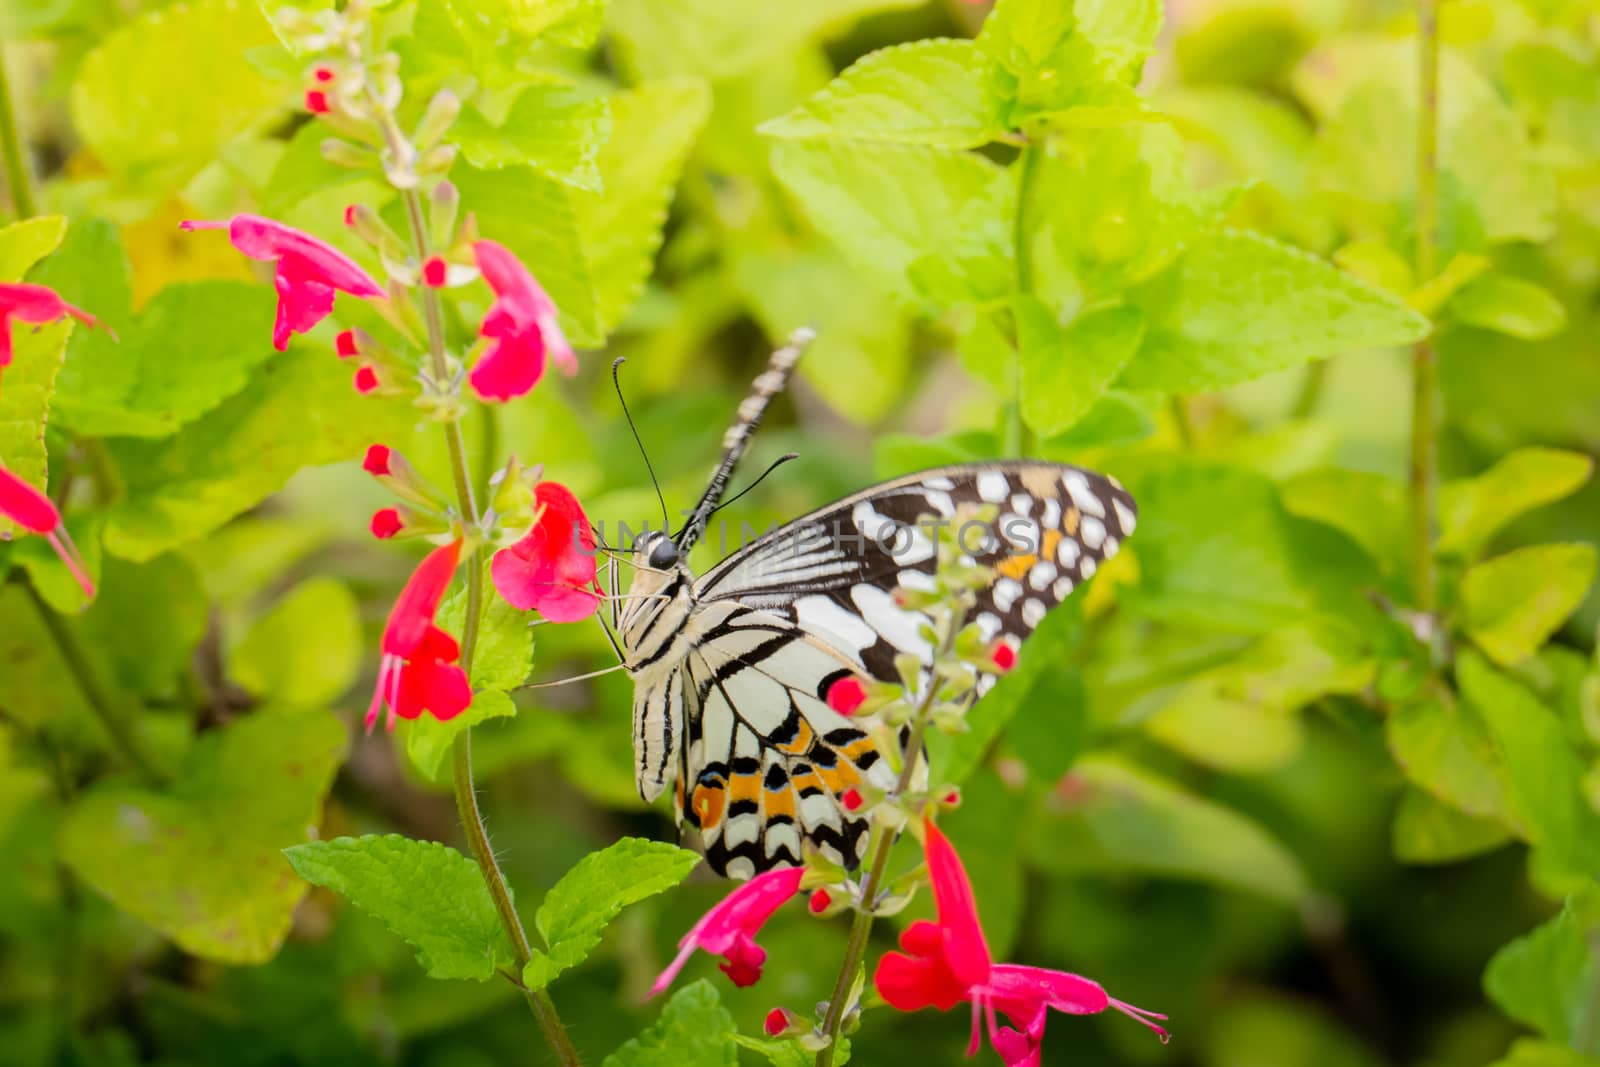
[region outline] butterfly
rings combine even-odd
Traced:
[[[930,671],[933,651],[921,628],[926,616],[896,604],[895,589],[932,588],[938,536],[955,537],[963,552],[993,570],[970,615],[986,639],[1018,648],[1046,615],[1113,555],[1135,526],[1135,502],[1114,479],[1075,467],[1029,460],[954,465],[874,485],[763,535],[697,578],[686,563],[771,400],[783,390],[808,338],[800,335],[774,354],[740,406],[709,484],[680,533],[645,532],[633,544],[634,579],[615,618],[624,665],[635,681],[632,736],[638,792],[649,803],[671,787],[677,821],[697,833],[711,868],[735,880],[801,862],[808,847],[848,869],[859,865],[869,822],[845,809],[840,797],[855,786],[889,790],[896,778],[869,734],[827,704],[828,688],[846,676],[898,682],[897,657],[912,652]],[[956,524],[979,506],[999,516],[975,531]],[[983,675],[974,694],[986,692],[996,679]]]

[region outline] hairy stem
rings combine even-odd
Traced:
[[[53,611],[30,582],[24,582],[23,586],[70,673],[83,694],[87,704],[106,730],[118,751],[143,777],[155,784],[163,783],[169,777],[161,772],[156,761],[145,750],[136,729],[124,714],[124,709],[104,687],[74,634],[57,613]]]
[[[453,743],[453,785],[458,816],[502,924],[513,946],[519,975],[533,955],[529,939],[512,899],[510,889],[493,851],[478,801],[472,768],[471,729],[460,730]],[[464,436],[458,414],[444,425],[458,507],[469,530],[476,530],[480,517],[474,495]],[[547,991],[523,989],[524,995],[552,1050],[564,1067],[578,1067],[582,1062]],[[461,664],[470,677],[484,601],[483,570],[476,549],[467,561],[467,599],[461,646]],[[449,379],[440,297],[436,290],[424,286],[422,296],[429,343],[430,366],[435,381],[442,384]],[[419,264],[430,255],[428,232],[420,196],[414,187],[401,190],[414,248]],[[379,120],[387,143],[397,159],[409,154],[409,147],[392,116],[383,111]]]
[[[1438,471],[1437,420],[1438,396],[1438,361],[1432,336],[1420,340],[1413,348],[1413,380],[1409,475],[1409,518],[1410,552],[1416,604],[1421,613],[1432,613],[1437,605],[1437,579],[1433,550],[1433,523],[1436,510]],[[1416,279],[1425,285],[1436,273],[1439,205],[1438,127],[1439,99],[1438,74],[1438,0],[1418,0],[1418,96],[1416,222]]]
[[[13,207],[18,218],[27,219],[38,213],[32,185],[31,168],[18,124],[4,61],[4,48],[0,45],[0,159],[3,163],[7,186],[10,192]]]
[[[828,1042],[817,1053],[814,1067],[831,1067],[848,997],[856,972],[864,957],[875,915],[874,911],[885,877],[896,833],[876,824],[872,827],[868,873],[862,887],[859,905],[853,918],[847,940],[846,951],[829,1000],[822,1032]],[[893,792],[885,802],[890,802],[904,794],[909,787],[916,766],[921,757],[928,715],[939,687],[937,678],[930,678],[929,690],[917,710],[904,755],[904,762]]]

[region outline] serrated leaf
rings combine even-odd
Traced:
[[[287,935],[294,910],[307,888],[285,866],[280,851],[303,840],[318,821],[322,799],[346,750],[345,728],[332,714],[321,712],[252,715],[197,737],[171,787],[161,792],[105,781],[88,790],[70,810],[59,836],[62,858],[86,883],[193,954],[229,963],[258,963],[271,958]]]
[[[250,627],[228,657],[229,676],[252,694],[274,704],[292,707],[313,707],[331,704],[348,690],[359,673],[363,651],[359,606],[346,586],[333,578],[313,577],[295,586]]]
[[[1133,302],[1146,312],[1146,341],[1120,380],[1124,388],[1184,392],[1215,389],[1348,351],[1410,343],[1427,335],[1428,321],[1393,296],[1345,274],[1312,255],[1253,233],[1224,229],[1189,250],[1175,265],[1132,295]]]
[[[1586,765],[1569,740],[1562,720],[1520,685],[1493,669],[1477,654],[1467,650],[1458,657],[1456,677],[1462,694],[1482,717],[1504,768],[1507,810],[1520,835],[1533,844],[1557,876],[1576,881],[1590,880],[1600,868],[1600,814],[1590,807],[1581,790]]]
[[[277,490],[301,467],[357,457],[371,442],[401,437],[414,418],[410,406],[354,393],[346,370],[325,351],[294,346],[260,366],[244,391],[171,437],[156,441],[115,440],[109,449],[125,482],[125,497],[108,512],[107,550],[128,559],[144,560],[209,532]]]
[[[1126,288],[1153,276],[1217,225],[1231,198],[1230,190],[1198,191],[1191,181],[1182,140],[1167,126],[1136,124],[1112,128],[1080,130],[1048,148],[1037,148],[1028,200],[1018,208],[1025,222],[1033,291],[1060,313],[1083,304],[1119,298]]]
[[[536,925],[548,949],[543,953],[536,952],[523,971],[523,981],[529,988],[542,989],[562,972],[584,961],[599,943],[604,929],[625,907],[678,885],[700,861],[696,852],[665,843],[636,838],[625,838],[585,857],[550,890],[536,915]]]
[[[431,781],[438,780],[446,755],[450,752],[457,734],[491,719],[516,716],[517,709],[508,693],[493,689],[476,692],[469,707],[449,720],[440,721],[431,715],[424,715],[406,725],[405,742],[407,755],[422,776]]]
[[[1459,323],[1491,330],[1524,340],[1539,340],[1559,334],[1566,325],[1567,318],[1564,306],[1555,296],[1542,286],[1506,274],[1492,273],[1469,284],[1455,294],[1448,304],[1448,313]]]
[[[1143,332],[1143,320],[1139,310],[1120,306],[1089,313],[1062,327],[1041,300],[1022,294],[1016,300],[1017,331],[1022,373],[1021,411],[1025,423],[1044,437],[1060,434],[1077,423],[1117,378],[1138,348]]]
[[[1469,815],[1420,789],[1410,788],[1403,792],[1395,813],[1392,829],[1392,843],[1395,857],[1405,863],[1418,864],[1454,863],[1500,847],[1510,840],[1511,834],[1501,820]]]
[[[1500,762],[1487,728],[1472,706],[1428,700],[1401,706],[1385,722],[1387,743],[1391,754],[1408,779],[1430,794],[1473,817],[1504,820],[1506,807]]]
[[[0,229],[0,282],[15,282],[21,280],[33,266],[58,248],[67,230],[67,219],[61,215],[48,215],[14,222]]]
[[[1134,82],[1159,33],[1162,14],[1159,0],[1077,0],[1076,4],[1047,0],[1000,0],[985,22],[977,43],[1003,67],[1008,77],[995,79],[993,90],[1009,97],[1018,106],[1011,110],[1012,124],[1024,123],[1030,113],[1061,111],[1106,88]]]
[[[1600,981],[1600,891],[1590,884],[1569,897],[1559,915],[1501,948],[1490,961],[1483,977],[1484,990],[1503,1012],[1553,1041],[1565,1044],[1573,1042],[1579,1035],[1593,1032],[1588,1025],[1595,1010],[1592,996]]]
[[[1471,567],[1462,578],[1461,593],[1464,627],[1472,639],[1496,662],[1509,667],[1531,656],[1582,603],[1595,578],[1597,555],[1594,545],[1580,543],[1538,545],[1518,549]]]
[[[656,1023],[606,1057],[601,1067],[737,1067],[737,1048],[732,1039],[734,1025],[732,1017],[722,1005],[714,986],[702,979],[682,988],[668,1001]]]
[[[997,139],[1006,132],[998,101],[987,91],[990,58],[970,40],[930,39],[884,48],[864,56],[817,93],[786,114],[761,125],[760,133],[790,139],[836,138],[926,145],[947,148],[975,148]]]
[[[1250,818],[1150,773],[1109,758],[1095,756],[1079,762],[1070,773],[1058,817],[1047,821],[1030,850],[1035,862],[1051,871],[1132,870],[1217,884],[1254,892],[1290,905],[1305,900],[1312,888],[1299,862],[1286,847]]]
[[[460,144],[463,155],[475,166],[488,169],[525,164],[558,181],[579,188],[600,192],[603,184],[595,158],[611,132],[609,101],[560,86],[534,85],[522,91],[499,123],[491,123],[475,107],[466,106],[450,134]]]
[[[605,192],[574,194],[575,219],[593,283],[598,318],[603,335],[614,330],[642,291],[650,275],[676,185],[687,158],[711,110],[711,94],[706,83],[686,78],[644,84],[612,98],[612,132],[596,159]]]
[[[815,1055],[803,1048],[794,1039],[757,1038],[735,1033],[730,1037],[739,1048],[755,1052],[775,1067],[807,1067],[814,1063]],[[841,1064],[849,1061],[836,1055],[834,1063]]]
[[[1445,483],[1440,489],[1440,533],[1437,548],[1440,553],[1472,559],[1477,557],[1496,533],[1508,523],[1534,509],[1568,496],[1586,483],[1593,469],[1593,458],[1581,453],[1544,448],[1530,447],[1516,449],[1501,457],[1490,469],[1472,478]]]
[[[624,48],[627,61],[644,79],[683,75],[722,79],[752,71],[764,62],[788,54],[815,37],[844,29],[864,14],[918,6],[923,0],[819,0],[790,4],[731,4],[721,0],[610,0],[607,24]]]
[[[241,50],[275,43],[274,33],[255,5],[238,0],[198,0],[171,4],[146,12],[104,37],[80,65],[69,96],[74,128],[98,159],[144,188],[164,191],[176,187],[213,160],[226,143],[282,112],[288,92],[239,59]]]
[[[771,163],[779,179],[805,207],[815,226],[838,246],[857,271],[908,304],[934,313],[953,303],[998,298],[1011,290],[1011,245],[1009,228],[1015,191],[1007,171],[974,154],[900,145],[822,142],[786,142],[775,147]]]
[[[307,882],[334,890],[416,948],[419,963],[431,978],[487,980],[514,960],[513,950],[480,871],[472,859],[445,845],[388,834],[307,843],[283,850],[294,871]]]

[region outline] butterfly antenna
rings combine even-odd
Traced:
[[[617,357],[612,363],[612,374],[615,390],[625,417],[645,464],[663,512],[663,531],[670,529],[670,517],[661,488],[640,434],[628,408],[620,383],[619,373],[621,365],[626,361],[625,357]]]
[[[690,518],[676,540],[680,555],[685,554],[699,540],[712,513],[716,509],[736,465],[747,449],[751,439],[772,399],[786,387],[796,363],[815,337],[815,330],[802,328],[793,333],[786,344],[773,353],[765,370],[752,383],[751,390],[739,407],[736,421],[725,434],[722,456]]]
[[[749,493],[762,483],[766,478],[783,465],[800,457],[798,452],[790,452],[780,457],[770,464],[768,468],[750,484],[731,497],[718,504],[708,515],[714,515],[731,505]]]

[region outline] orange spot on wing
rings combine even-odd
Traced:
[[[721,823],[726,807],[727,790],[721,785],[711,785],[701,784],[696,787],[692,795],[692,808],[702,830],[710,830]]]
[[[997,565],[996,570],[1000,575],[1021,581],[1030,569],[1039,559],[1038,555],[1027,554],[1008,557]]]
[[[871,736],[863,736],[839,749],[840,754],[853,763],[859,762],[868,752],[876,750]]]
[[[731,803],[737,803],[742,801],[759,802],[762,790],[759,778],[755,775],[740,775],[733,778],[729,784],[728,794]]]
[[[769,819],[778,816],[787,816],[791,818],[795,817],[795,810],[794,793],[790,788],[786,787],[778,791],[764,790],[764,814]]]
[[[838,794],[860,782],[862,778],[852,765],[846,763],[842,763],[835,768],[818,770],[819,775],[827,789],[834,794]]]
[[[1074,505],[1067,508],[1063,519],[1062,526],[1066,533],[1073,536],[1077,535],[1080,522],[1080,514],[1078,510]]]
[[[801,719],[796,736],[791,742],[774,746],[780,751],[791,754],[799,755],[809,751],[815,740],[815,734],[809,723]]]

